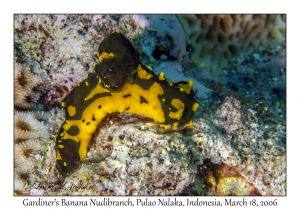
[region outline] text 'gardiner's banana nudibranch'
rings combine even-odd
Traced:
[[[66,120],[62,125],[56,140],[56,154],[57,168],[64,177],[74,169],[78,162],[86,157],[88,144],[99,123],[108,114],[116,112],[125,112],[139,114],[151,118],[162,127],[167,128],[171,126],[188,126],[192,125],[192,118],[198,106],[198,104],[194,98],[193,82],[182,81],[177,83],[169,82],[164,78],[164,72],[157,75],[152,71],[150,67],[145,67],[140,61],[139,54],[127,38],[119,32],[115,32],[104,39],[100,45],[97,54],[100,61],[94,65],[95,73],[89,74],[87,79],[78,84],[68,95],[62,103]]]

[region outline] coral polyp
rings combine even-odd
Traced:
[[[16,63],[15,68],[15,83],[17,91],[22,91],[26,93],[29,93],[35,85],[36,86],[39,82],[38,77],[31,72],[29,68],[23,67],[22,64],[20,64]]]
[[[286,15],[282,14],[209,14],[147,15],[71,14],[51,14],[47,15],[31,14],[14,14],[14,137],[14,195],[99,195],[104,196],[119,195],[139,196],[198,195],[256,195],[270,196],[286,195],[286,51],[285,47]]]
[[[40,150],[42,144],[38,141],[40,140],[28,140],[17,144],[15,147],[15,159],[18,161],[15,163],[15,167],[17,167],[20,165],[33,165],[34,159],[35,161],[35,156]]]

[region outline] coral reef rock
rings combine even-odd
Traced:
[[[157,37],[161,37],[162,38],[166,37],[171,40],[170,41],[170,48],[169,55],[176,58],[181,59],[185,52],[185,42],[184,31],[180,23],[176,17],[175,15],[134,15],[133,19],[134,19],[135,22],[141,29],[150,31],[154,31],[157,33]]]

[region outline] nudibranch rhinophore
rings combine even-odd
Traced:
[[[104,39],[100,45],[97,54],[100,61],[94,65],[95,73],[90,73],[87,78],[75,87],[62,102],[62,106],[65,112],[65,121],[62,125],[56,140],[56,154],[57,168],[64,177],[76,166],[79,160],[83,160],[86,156],[89,142],[98,125],[107,114],[118,112],[125,112],[139,114],[151,118],[162,127],[167,128],[171,126],[188,126],[192,125],[192,118],[198,106],[198,104],[194,98],[193,81],[183,81],[176,83],[166,80],[163,72],[158,75],[154,74],[150,67],[145,67],[140,61],[139,54],[127,38],[119,32],[115,32]]]

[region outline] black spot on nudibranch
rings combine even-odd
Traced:
[[[92,121],[96,121],[95,117],[94,119],[94,114],[92,117]]]
[[[98,109],[101,109],[101,105],[100,106],[99,104]]]
[[[140,101],[141,105],[143,103],[148,103],[148,102],[144,97],[140,96]]]
[[[127,94],[122,97],[125,98],[132,96],[131,95],[131,94]]]
[[[79,128],[76,126],[72,126],[66,131],[69,135],[74,136],[75,136],[79,134]]]

